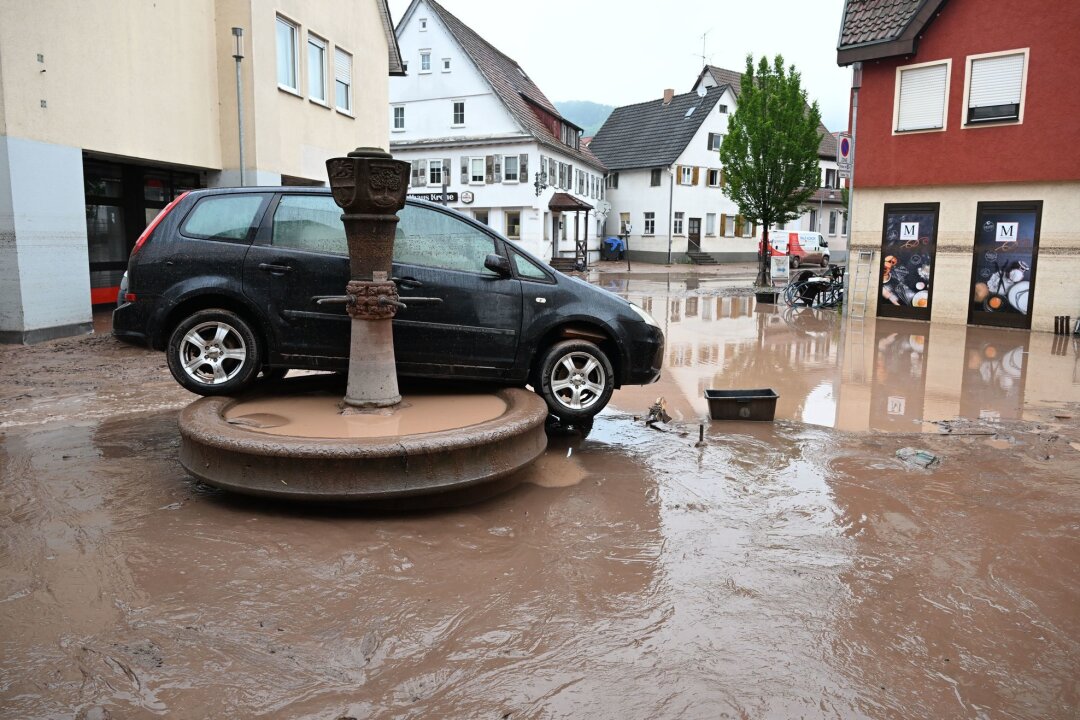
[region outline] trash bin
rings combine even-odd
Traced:
[[[621,258],[624,244],[622,239],[617,237],[608,237],[603,242],[601,246],[601,260],[615,260]]]
[[[715,420],[732,420],[773,421],[775,414],[775,409],[778,396],[772,389],[726,390],[705,389],[704,395],[708,403],[711,418]]]

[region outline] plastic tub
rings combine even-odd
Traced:
[[[710,417],[715,420],[773,421],[778,395],[771,389],[727,390],[706,389],[704,395],[709,405]]]

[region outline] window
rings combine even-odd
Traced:
[[[811,209],[809,215],[809,230],[813,231],[817,231],[819,229],[818,218],[818,214],[816,209]]]
[[[339,48],[335,48],[335,96],[336,108],[341,111],[350,112],[352,107],[351,98],[352,76],[352,55]]]
[[[185,221],[181,229],[181,234],[204,239],[227,240],[246,240],[254,221],[255,216],[266,196],[259,194],[236,194],[234,195],[210,196],[199,200],[194,209]]]
[[[964,124],[972,124],[1021,121],[1023,99],[1025,87],[1025,73],[1027,50],[1022,51],[969,57],[965,95],[967,99]]]
[[[494,239],[478,228],[454,216],[434,209],[410,205],[406,206],[397,212],[400,219],[396,233],[393,260],[398,263],[489,275],[494,273],[484,267],[486,256],[496,252]]]
[[[946,109],[951,61],[945,61],[897,68],[894,132],[944,130],[946,126]]]
[[[453,101],[452,124],[454,126],[463,126],[465,123],[465,101]]]
[[[503,171],[503,182],[508,183],[518,182],[519,178],[518,162],[519,158],[516,156],[504,156]]]
[[[737,214],[735,218],[734,229],[734,236],[743,236],[745,231],[745,221],[742,215]]]
[[[651,170],[650,181],[650,186],[656,187],[661,185],[661,177],[662,169],[656,168]]]
[[[442,160],[428,160],[428,185],[441,186],[443,182],[443,165]]]
[[[314,195],[282,195],[274,214],[271,244],[276,247],[331,254],[348,255],[348,250],[340,209],[330,196]]]
[[[705,232],[706,236],[715,236],[716,232],[716,213],[706,213],[706,223]]]
[[[473,184],[483,184],[485,181],[485,157],[472,157],[470,160],[469,182]]]
[[[644,235],[655,235],[655,214],[652,212],[644,212]]]
[[[309,33],[308,38],[308,88],[309,98],[323,104],[327,104],[326,85],[326,41]]]
[[[393,131],[403,131],[405,128],[405,106],[395,106],[393,109]]]
[[[443,58],[442,72],[446,73],[451,71],[451,58]]]
[[[505,217],[506,237],[513,239],[518,239],[520,236],[520,211],[505,211]]]
[[[735,237],[735,225],[731,217],[725,214],[721,214],[721,235],[728,237]]]
[[[674,220],[673,233],[677,235],[683,234],[684,219],[685,213],[683,212],[674,212]]]
[[[428,18],[419,18],[419,31],[426,32],[428,28]]]
[[[276,22],[277,66],[277,82],[279,87],[299,93],[298,85],[297,28],[294,24],[278,15]]]
[[[429,73],[431,70],[431,55],[430,50],[425,50],[420,53],[421,62],[420,73]]]
[[[489,223],[489,210],[473,210],[473,217],[478,221],[486,225],[490,224]]]
[[[612,172],[607,177],[607,187],[614,189],[618,189],[619,185],[619,172]]]
[[[709,187],[719,187],[721,183],[721,171],[718,169],[709,169],[707,173],[707,183]]]
[[[726,114],[728,111],[728,106],[725,104],[720,104],[718,105],[719,113],[722,114]]]
[[[403,72],[407,73],[408,69],[408,61],[404,60],[403,59],[402,64]]]
[[[848,217],[846,212],[841,212],[842,224],[841,234],[846,236],[848,232]]]
[[[837,213],[836,211],[830,211],[829,217],[829,221],[828,230],[829,235],[836,235]]]
[[[680,168],[680,184],[685,185],[689,185],[693,184],[693,172],[694,168],[685,166]]]
[[[825,173],[825,178],[823,187],[828,188],[837,188],[837,169],[826,168]]]
[[[549,281],[550,279],[546,272],[526,257],[516,252],[511,251],[511,255],[518,275],[524,278]]]
[[[719,151],[722,139],[722,135],[718,133],[708,133],[707,149],[711,151]]]

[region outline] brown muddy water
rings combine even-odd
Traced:
[[[194,483],[177,463],[176,411],[193,398],[169,379],[162,356],[96,336],[0,350],[0,718],[251,718],[1076,718],[1080,704],[1080,381],[1079,349],[1036,334],[865,322],[860,339],[828,316],[792,316],[694,280],[604,277],[666,324],[669,344],[665,377],[653,386],[620,390],[587,436],[557,437],[515,489],[481,505],[435,512],[376,516],[345,508],[298,508],[234,497]],[[776,423],[706,423],[704,445],[696,446],[703,388],[771,387],[780,392]],[[675,420],[654,430],[637,419],[662,394]],[[895,452],[910,445],[940,460],[927,471],[900,461]]]

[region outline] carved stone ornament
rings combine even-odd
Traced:
[[[371,203],[380,208],[401,208],[399,197],[404,194],[403,174],[400,161],[392,165],[375,162],[371,162],[369,172],[369,180]]]
[[[397,286],[392,282],[380,282],[358,281],[353,280],[347,284],[346,291],[352,300],[347,306],[348,313],[353,319],[368,320],[386,320],[391,319],[396,315],[398,299]]]
[[[334,158],[327,161],[328,173],[334,199],[340,207],[346,207],[354,204],[356,187],[355,172],[355,164],[351,158]]]

